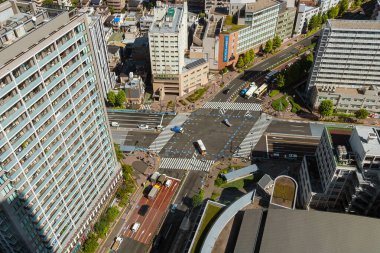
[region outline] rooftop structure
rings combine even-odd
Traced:
[[[278,176],[274,181],[274,186],[272,194],[270,201],[270,204],[273,205],[283,207],[283,208],[294,209],[296,203],[298,186],[296,181],[292,178],[287,176]]]
[[[254,173],[258,171],[258,168],[256,164],[254,164],[243,168],[235,170],[225,174],[223,174],[224,179],[228,182],[231,182],[238,179],[243,178]]]
[[[165,5],[161,3],[160,2],[154,10],[154,22],[150,29],[151,34],[152,33],[176,33],[180,30],[183,18],[187,19],[187,17],[183,17],[184,12],[183,7],[179,6],[171,7]]]

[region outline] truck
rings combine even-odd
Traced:
[[[161,174],[158,172],[154,172],[150,177],[150,181],[154,183],[155,183]]]
[[[245,93],[244,97],[248,99],[252,97],[255,91],[256,91],[258,87],[257,88],[256,84],[252,83],[250,87],[246,93]]]
[[[119,248],[123,240],[124,239],[120,237],[116,237],[114,242],[111,248],[113,251],[117,251]]]
[[[162,185],[164,185],[165,182],[167,177],[165,174],[162,174],[162,176],[161,174],[157,180],[157,184],[158,183]]]
[[[152,200],[155,199],[160,189],[160,186],[156,184],[156,185],[153,186],[149,192],[148,197],[148,198]]]
[[[117,122],[111,122],[111,126],[115,127],[119,127],[119,123]]]
[[[175,126],[171,128],[171,132],[172,131],[176,133],[183,133],[184,131],[182,127],[178,126]]]

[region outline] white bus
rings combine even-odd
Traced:
[[[197,140],[196,145],[197,148],[201,155],[205,155],[206,153],[206,149],[204,144],[203,144],[202,140]]]
[[[267,90],[268,85],[264,83],[265,84],[263,84],[254,92],[254,96],[258,98],[262,96]]]

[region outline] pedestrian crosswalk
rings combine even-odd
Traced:
[[[215,109],[232,110],[242,110],[257,111],[261,111],[262,109],[260,104],[258,103],[241,103],[223,102],[208,102],[203,105],[203,108]]]
[[[236,157],[249,157],[251,152],[254,148],[258,142],[262,135],[270,124],[272,119],[272,117],[268,115],[263,113],[246,136],[245,138],[239,146],[237,150],[234,154],[233,156]]]
[[[162,158],[160,164],[159,168],[164,169],[169,169],[188,170],[209,171],[212,166],[215,162],[212,160],[202,160],[192,158],[188,159],[184,158]]]
[[[175,126],[181,126],[187,119],[189,115],[190,114],[184,113],[182,114],[177,114],[169,124],[159,135],[152,143],[149,147],[148,150],[158,153],[161,151],[161,150],[167,143],[174,134],[174,132],[170,130]]]
[[[151,110],[151,105],[149,104],[143,104],[142,106],[141,104],[141,109],[144,110]]]

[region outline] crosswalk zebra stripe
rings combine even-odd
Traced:
[[[236,157],[248,157],[250,154],[252,150],[256,145],[260,139],[262,135],[267,128],[271,122],[272,117],[268,115],[264,114],[262,114],[259,119],[254,125],[245,138],[239,146],[239,149],[235,152],[233,156]]]
[[[162,158],[160,164],[159,168],[164,169],[173,169],[188,170],[192,170],[209,171],[212,166],[214,162],[213,160],[201,160],[197,159],[173,158]]]
[[[215,109],[219,109],[220,111],[227,110],[242,110],[257,111],[261,111],[262,109],[260,104],[258,103],[241,103],[223,102],[208,102],[204,104],[203,108]]]

